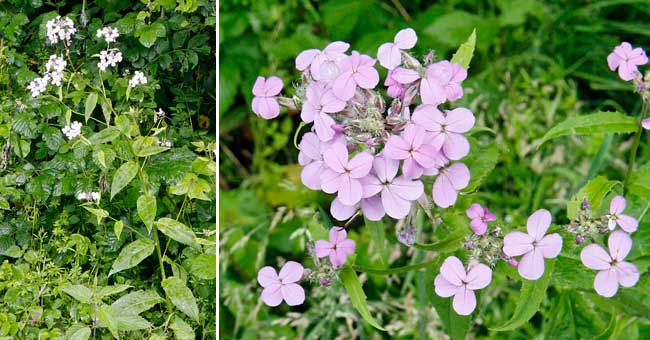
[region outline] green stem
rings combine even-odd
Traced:
[[[433,260],[426,261],[421,263],[400,267],[384,269],[373,268],[357,265],[353,265],[352,268],[356,271],[360,272],[364,272],[374,274],[386,275],[402,273],[420,269],[425,268],[435,263],[439,259],[431,259]]]
[[[644,100],[638,125],[637,130],[635,137],[634,144],[633,144],[630,157],[627,172],[625,177],[624,186],[624,193],[627,193],[629,180],[631,174],[634,168],[636,160],[636,156],[637,152],[640,142],[641,135],[643,130],[642,126],[642,122],[646,117],[649,106],[647,102]]]
[[[161,276],[163,281],[166,279],[166,273],[165,275],[164,265],[161,248],[159,239],[158,235],[158,231],[156,225],[154,224],[152,229],[155,241],[155,244],[159,262]],[[168,311],[170,315],[173,313],[173,307],[167,295],[165,297]]]

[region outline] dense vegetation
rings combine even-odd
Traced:
[[[551,339],[609,338],[614,339],[645,339],[650,333],[649,306],[650,220],[646,213],[650,202],[648,133],[642,134],[636,156],[636,166],[628,173],[642,102],[630,83],[625,83],[609,70],[606,58],[622,40],[644,48],[648,46],[647,24],[650,7],[645,1],[551,2],[533,1],[458,1],[433,5],[425,1],[349,1],[332,0],[319,2],[299,1],[229,1],[220,3],[220,94],[219,102],[220,172],[220,333],[227,338],[250,339],[262,336],[270,338],[464,338],[467,331],[472,338],[525,339],[541,336]],[[284,80],[285,92],[292,94],[290,82],[300,77],[293,60],[302,50],[325,47],[329,41],[342,40],[351,43],[352,48],[375,58],[379,45],[392,40],[397,31],[410,26],[418,32],[418,42],[412,53],[424,57],[432,48],[439,59],[448,59],[476,28],[476,49],[464,84],[465,96],[453,105],[467,107],[477,116],[476,128],[470,132],[471,152],[467,158],[473,180],[451,209],[433,209],[439,225],[420,213],[414,224],[418,230],[418,242],[432,247],[408,247],[399,242],[394,220],[387,218],[379,226],[357,218],[348,226],[348,236],[356,241],[355,268],[363,285],[370,314],[385,331],[376,330],[354,306],[347,288],[338,281],[328,286],[305,285],[307,299],[301,306],[269,308],[260,299],[261,288],[256,280],[258,270],[267,265],[277,268],[290,259],[311,267],[306,241],[320,239],[324,229],[336,223],[329,214],[332,196],[308,189],[302,184],[293,134],[300,121],[299,110],[282,112],[278,118],[263,121],[251,112],[252,88],[257,76],[277,75]],[[594,272],[580,264],[580,248],[571,235],[563,233],[564,248],[558,259],[547,263],[547,273],[536,285],[521,279],[516,269],[501,263],[495,267],[491,285],[480,291],[478,307],[470,318],[459,317],[434,292],[434,279],[447,255],[463,256],[462,242],[471,231],[465,211],[472,203],[479,202],[497,216],[505,233],[522,227],[533,212],[544,207],[553,214],[553,232],[575,220],[583,198],[589,198],[595,217],[608,212],[610,199],[623,193],[628,201],[625,213],[639,218],[639,229],[631,235],[634,245],[626,259],[635,263],[642,277],[633,288],[622,288],[614,298],[604,298],[593,291]],[[601,115],[603,126],[586,129],[568,129],[545,136],[557,124],[601,111],[617,113],[618,125]],[[388,269],[429,262],[422,271],[392,272]]]
[[[207,339],[215,337],[216,294],[216,230],[214,188],[216,181],[214,126],[215,105],[215,47],[216,4],[208,1],[70,1],[11,0],[0,2],[0,143],[2,147],[0,179],[0,338],[5,339],[165,339]]]

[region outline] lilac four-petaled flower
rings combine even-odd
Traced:
[[[301,116],[302,120],[308,123],[314,122],[314,128],[319,139],[325,142],[329,141],[333,138],[336,131],[334,129],[335,122],[329,114],[339,112],[345,108],[346,102],[339,99],[333,94],[332,90],[327,88],[325,83],[321,82],[313,82],[307,87],[306,94],[306,100],[302,107]]]
[[[482,235],[487,231],[488,223],[489,222],[497,221],[495,215],[491,213],[488,209],[483,207],[478,203],[474,203],[467,209],[466,214],[471,220],[470,226],[474,233],[478,235]]]
[[[331,147],[324,155],[324,161],[327,167],[321,174],[321,188],[324,192],[332,194],[337,193],[340,201],[345,205],[352,206],[359,202],[362,197],[362,187],[360,179],[367,175],[372,167],[372,162],[374,158],[370,153],[364,151],[359,153],[350,160],[347,146],[343,143],[335,143]]]
[[[335,267],[339,267],[343,265],[350,254],[354,253],[355,249],[355,242],[352,240],[347,238],[347,233],[345,229],[334,225],[329,232],[329,240],[317,240],[315,244],[315,253],[318,258],[329,257],[331,264]]]
[[[401,50],[407,50],[413,48],[417,41],[417,36],[415,31],[411,28],[407,28],[399,31],[394,38],[393,43],[385,43],[380,46],[377,53],[377,58],[382,66],[390,70],[393,69],[401,64],[402,60]]]
[[[620,78],[625,81],[629,81],[635,78],[639,74],[638,70],[638,66],[643,65],[648,63],[648,58],[646,55],[644,50],[640,48],[632,48],[631,44],[627,42],[622,42],[620,45],[615,47],[612,53],[607,56],[607,63],[611,71],[618,69],[618,73]]]
[[[436,165],[435,158],[439,148],[427,143],[431,139],[424,128],[414,124],[409,124],[404,130],[400,136],[396,135],[392,135],[386,143],[384,153],[386,157],[397,160],[403,160],[402,172],[405,177],[410,178],[419,178],[423,173],[425,169],[431,168]]]
[[[252,109],[255,114],[265,119],[271,119],[277,117],[280,111],[280,108],[276,98],[281,91],[283,86],[282,80],[276,76],[272,76],[267,79],[263,77],[258,76],[252,90],[254,96],[252,103]]]
[[[260,285],[264,288],[261,295],[263,302],[269,306],[274,307],[280,305],[284,299],[289,306],[294,306],[302,304],[305,299],[305,293],[303,288],[297,283],[302,277],[304,269],[301,264],[293,261],[287,261],[278,274],[273,267],[265,266],[258,271],[257,279]]]
[[[339,75],[340,71],[338,64],[339,61],[347,57],[345,53],[350,46],[348,43],[340,41],[331,42],[323,51],[316,49],[309,49],[302,52],[298,55],[295,61],[296,68],[301,71],[305,71],[309,70],[311,77],[316,80],[320,80],[329,82],[335,79]]]
[[[470,146],[464,134],[470,130],[475,124],[475,118],[472,112],[465,108],[458,108],[443,112],[433,105],[424,104],[417,107],[413,114],[413,121],[418,125],[431,132],[432,136],[431,144],[437,148],[441,148],[447,158],[451,160],[458,160],[466,156],[469,152]]]
[[[366,89],[372,89],[379,83],[379,75],[377,71],[374,67],[376,60],[366,55],[359,54],[357,51],[353,51],[351,55],[343,59],[339,63],[341,73],[334,81],[332,86],[335,95],[340,99],[346,101],[352,98],[356,91],[357,86]]]
[[[626,201],[623,196],[617,195],[619,196],[614,197],[610,203],[609,213],[608,218],[608,226],[610,230],[614,230],[617,225],[626,232],[631,233],[636,231],[638,227],[638,221],[634,218],[628,215],[622,214],[625,209],[626,205]]]
[[[435,291],[438,296],[443,297],[454,297],[452,304],[454,310],[460,315],[470,315],[476,307],[476,297],[474,291],[488,286],[492,279],[492,271],[487,265],[479,263],[475,264],[467,271],[465,269],[461,261],[455,256],[449,256],[443,263],[440,269],[440,273],[434,280]]]

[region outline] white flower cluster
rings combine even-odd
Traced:
[[[56,55],[51,55],[46,65],[46,78],[49,78],[54,85],[61,86],[61,81],[63,78],[63,72],[66,66],[67,66],[67,62],[63,58]]]
[[[172,146],[172,145],[171,141],[165,140],[158,140],[157,143],[158,146],[161,146],[171,148]]]
[[[31,91],[31,93],[32,97],[36,97],[40,95],[41,93],[45,92],[49,80],[47,75],[43,77],[36,78],[30,82],[30,83],[27,87],[27,89]]]
[[[101,71],[105,71],[109,66],[116,67],[118,63],[123,60],[122,53],[118,50],[113,49],[111,50],[102,50],[100,53],[100,61],[97,65]]]
[[[55,44],[61,41],[65,41],[68,45],[71,44],[71,37],[76,33],[76,29],[72,20],[66,17],[62,19],[59,15],[55,18],[50,20],[46,23],[46,33],[49,40],[51,44]]]
[[[100,193],[98,192],[81,192],[77,194],[77,198],[78,200],[99,201],[100,197]]]
[[[116,41],[119,36],[119,32],[118,29],[109,27],[105,27],[103,28],[98,30],[96,34],[97,38],[104,38],[104,39],[107,43],[111,43]]]
[[[165,113],[160,107],[157,112],[156,110],[156,115],[160,118],[164,117],[165,115]]]
[[[133,88],[140,84],[145,84],[147,83],[147,79],[141,71],[135,71],[134,74],[133,78],[129,81],[129,85]]]
[[[79,121],[75,121],[70,125],[66,125],[62,130],[62,131],[70,141],[81,134],[81,129],[82,125]]]

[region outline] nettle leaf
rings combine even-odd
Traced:
[[[122,314],[116,311],[115,318],[116,323],[117,321],[117,328],[121,331],[133,331],[138,330],[149,329],[153,327],[151,323],[142,317],[138,315],[132,315]]]
[[[170,325],[170,329],[174,330],[174,335],[176,339],[181,340],[195,340],[195,333],[191,326],[185,322],[181,317],[175,316],[171,324]]]
[[[59,149],[65,142],[63,135],[59,129],[52,127],[48,127],[43,133],[43,139],[49,149],[53,151],[58,151]]]
[[[175,306],[181,311],[198,323],[199,321],[199,310],[194,296],[191,291],[182,280],[176,277],[169,277],[162,281],[162,286],[165,292]]]
[[[111,186],[111,192],[110,197],[111,199],[132,181],[138,173],[139,168],[137,163],[133,161],[128,161],[118,168],[114,174]]]
[[[539,307],[546,294],[546,290],[551,279],[555,263],[555,260],[548,260],[544,262],[546,266],[544,274],[540,279],[533,281],[523,279],[523,281],[518,302],[515,308],[515,311],[511,319],[502,325],[491,329],[495,331],[509,331],[517,328],[528,322],[539,309]]]
[[[634,117],[625,115],[619,112],[601,112],[603,111],[592,114],[570,117],[555,126],[546,133],[538,144],[538,147],[547,141],[559,137],[569,135],[602,134],[605,133],[629,133],[636,132],[638,128],[638,123]]]
[[[183,195],[187,194],[191,198],[199,199],[204,200],[212,200],[207,194],[211,191],[211,186],[205,179],[199,178],[196,174],[192,173],[187,173],[182,180],[175,185],[170,188],[170,193],[177,195]]]
[[[562,292],[559,299],[553,299],[553,305],[548,315],[549,321],[544,324],[544,334],[547,339],[588,339],[598,334],[605,326],[603,322],[594,311],[586,302],[582,296],[574,290]]]
[[[91,116],[97,104],[98,98],[98,94],[94,92],[89,94],[85,102],[85,108],[84,115],[86,124],[87,123]]]
[[[70,334],[69,335],[68,340],[85,340],[89,339],[92,333],[91,329],[88,327],[84,327],[77,330]]]
[[[178,242],[187,245],[197,248],[201,248],[196,239],[196,236],[192,230],[188,227],[182,223],[170,218],[162,218],[155,222],[155,223],[159,231]]]
[[[451,59],[451,63],[458,63],[465,69],[469,69],[469,66],[472,59],[475,48],[476,42],[476,29],[474,28],[471,34],[466,42],[461,45]]]
[[[114,227],[114,232],[117,239],[121,238],[120,237],[124,226],[123,221],[119,220],[115,222]]]
[[[619,183],[621,182],[609,180],[603,176],[599,176],[590,181],[575,195],[572,198],[567,204],[567,217],[571,220],[576,218],[580,209],[583,199],[587,199],[589,201],[591,210],[595,212],[599,209],[605,196]]]
[[[216,267],[217,267],[215,254],[204,254],[199,255],[190,261],[191,263],[189,271],[192,275],[200,279],[207,280],[214,280],[216,277]]]
[[[153,253],[155,246],[149,239],[139,239],[124,247],[113,264],[109,273],[109,276],[116,273],[133,267],[137,265]]]
[[[82,285],[64,285],[60,286],[61,290],[75,299],[80,302],[85,303],[90,303],[93,296],[93,291],[89,288]]]
[[[113,286],[108,286],[98,287],[98,288],[95,293],[95,297],[101,299],[108,296],[120,293],[132,287],[133,286],[127,285],[111,285]]]
[[[371,221],[365,218],[365,224],[369,229],[372,239],[378,249],[382,266],[385,268],[389,265],[388,261],[389,256],[388,249],[386,245],[385,232],[385,228],[384,224],[382,220],[378,221]]]
[[[630,176],[628,184],[627,189],[629,193],[644,199],[650,200],[650,162],[634,171]]]
[[[500,158],[500,154],[496,143],[493,143],[485,147],[475,147],[472,152],[467,158],[465,162],[470,170],[471,176],[470,182],[466,188],[462,191],[471,192],[477,190],[478,188],[489,174],[494,170]]]
[[[141,219],[149,231],[151,231],[157,210],[157,206],[156,197],[149,195],[141,195],[137,201],[137,208],[138,214]]]
[[[138,38],[141,44],[149,49],[156,42],[157,38],[163,38],[166,34],[166,29],[165,25],[160,22],[155,22],[150,25],[144,25],[140,27],[134,32],[134,36]]]
[[[97,315],[99,318],[109,330],[114,337],[119,338],[119,325],[117,320],[117,316],[115,312],[109,305],[101,305],[97,311]]]
[[[112,303],[111,307],[120,314],[133,315],[137,315],[152,308],[156,305],[164,301],[156,292],[148,290],[146,291],[141,290],[141,291],[132,292],[119,298],[119,299]]]
[[[379,325],[369,312],[366,299],[367,299],[357,275],[355,271],[351,267],[346,265],[339,273],[339,276],[351,299],[353,307],[358,311],[362,318],[372,326],[380,330],[385,331],[385,329]]]
[[[139,136],[134,140],[133,145],[133,149],[136,156],[141,157],[145,157],[153,155],[169,150],[169,148],[157,145],[158,139],[154,137],[147,137]]]
[[[435,276],[438,274],[438,269],[442,261],[442,257],[439,262],[435,263],[428,267],[425,273],[425,277],[426,287],[433,287],[427,290],[427,294],[430,302],[432,304],[443,323],[450,338],[454,340],[461,339],[465,339],[471,323],[472,317],[471,316],[462,316],[456,313],[452,305],[453,297],[449,298],[443,298],[437,295],[433,289]],[[477,301],[479,300],[477,295]]]

